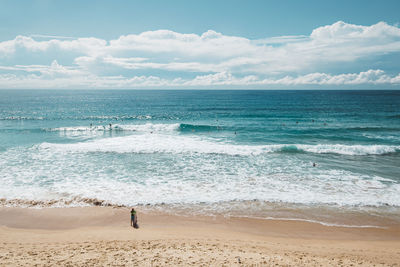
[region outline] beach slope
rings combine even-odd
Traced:
[[[39,209],[17,208],[0,208],[0,266],[10,266],[14,265],[31,266],[56,265],[69,266],[83,265],[88,266],[110,265],[117,266],[175,266],[179,265],[246,266],[250,265],[271,266],[395,266],[400,262],[400,227],[384,228],[361,228],[329,227],[314,223],[294,221],[262,220],[242,218],[196,217],[173,216],[156,212],[139,213],[140,230],[129,227],[129,210],[125,208],[99,207],[88,208],[49,208]]]

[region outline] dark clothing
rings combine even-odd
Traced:
[[[137,223],[136,211],[131,211],[131,223],[133,227],[137,229],[138,228],[139,228],[138,224]]]
[[[136,211],[131,211],[131,221],[134,223],[136,220]]]

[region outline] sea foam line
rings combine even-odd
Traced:
[[[297,218],[293,218],[273,217],[266,217],[246,216],[236,216],[235,217],[244,218],[259,219],[264,220],[268,220],[289,221],[299,221],[313,223],[319,224],[324,226],[333,227],[355,228],[372,228],[383,229],[387,229],[387,227],[380,226],[374,225],[349,225],[347,224],[329,223],[317,220],[307,219]]]
[[[38,146],[39,149],[53,149],[74,152],[103,152],[126,153],[170,153],[174,154],[187,153],[212,154],[239,155],[244,156],[259,155],[269,153],[305,153],[328,154],[355,155],[359,156],[368,155],[381,155],[400,152],[400,146],[382,145],[355,145],[333,144],[319,144],[315,145],[301,144],[281,144],[259,145],[249,145],[225,143],[211,139],[206,139],[196,136],[190,136],[159,134],[151,131],[147,134],[133,134],[133,135],[99,139],[76,143],[68,144],[43,143]],[[165,131],[165,125],[159,126],[151,125],[151,128],[144,124],[143,128],[149,130],[151,129]],[[180,126],[179,125],[171,125],[168,129],[172,130]]]
[[[16,207],[35,208],[39,209],[44,208],[56,208],[79,207],[101,206],[106,207],[126,207],[126,205],[114,204],[108,202],[103,200],[98,199],[78,197],[71,198],[73,199],[41,200],[13,199],[6,199],[4,198],[0,199],[0,206],[7,207]],[[253,219],[268,220],[291,221],[299,221],[319,224],[330,227],[358,228],[368,228],[387,229],[387,227],[380,226],[374,225],[350,225],[346,224],[330,223],[312,219],[294,218],[274,217],[270,216],[266,217],[254,216],[249,216],[245,215],[237,216],[238,215],[230,216],[227,217],[248,218]],[[142,206],[147,209],[151,209],[144,204],[135,206]],[[209,214],[202,214],[202,216],[216,216],[208,213]],[[191,216],[190,210],[186,216]]]
[[[68,127],[64,127],[45,129],[46,131],[63,132],[79,132],[86,133],[84,132],[106,131],[131,131],[136,132],[134,131],[143,132],[164,132],[177,131],[181,125],[179,123],[171,124],[159,124],[147,123],[145,124],[114,124],[102,125],[82,126]]]

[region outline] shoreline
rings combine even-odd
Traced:
[[[362,266],[374,265],[393,266],[400,261],[400,224],[383,229],[379,228],[352,228],[329,226],[308,222],[280,220],[268,220],[248,218],[228,218],[221,216],[210,217],[200,216],[179,216],[156,212],[138,211],[139,230],[129,226],[129,208],[100,207],[31,209],[27,208],[4,208],[0,209],[0,267],[9,263],[25,265],[43,264],[102,265],[118,262],[122,265],[227,265],[239,264],[238,257],[243,265],[257,264],[294,266],[299,265],[316,266],[357,264]],[[77,249],[83,253],[77,254]]]
[[[134,206],[145,213],[161,213],[170,216],[193,217],[197,216],[214,217],[237,218],[261,220],[286,221],[294,221],[314,223],[325,226],[355,228],[389,228],[393,226],[400,225],[400,207],[384,206],[379,207],[367,206],[359,208],[355,207],[346,207],[323,204],[308,204],[285,203],[250,200],[242,201],[224,201],[212,204],[203,203],[181,204],[170,204],[166,203],[158,204],[138,204]],[[0,209],[75,209],[98,208],[111,208],[126,209],[130,207],[124,204],[117,204],[103,200],[94,198],[78,198],[51,200],[40,200],[12,199],[0,198]]]

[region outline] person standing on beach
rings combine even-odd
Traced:
[[[137,218],[136,211],[135,212],[134,208],[132,208],[131,213],[131,226],[135,228],[138,228],[137,222]]]

